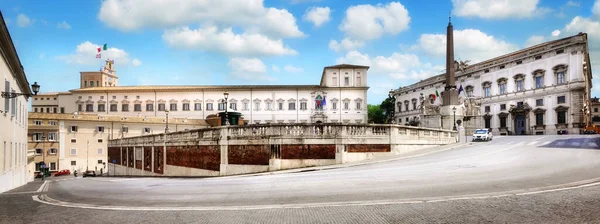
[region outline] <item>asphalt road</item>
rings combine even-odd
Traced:
[[[318,171],[274,175],[196,179],[150,178],[78,178],[66,177],[50,180],[46,194],[51,205],[35,201],[31,197],[42,193],[12,193],[0,195],[0,217],[0,221],[8,223],[42,223],[53,220],[63,223],[78,223],[79,218],[85,218],[86,223],[317,223],[403,223],[426,222],[456,223],[473,222],[548,223],[600,223],[600,185],[596,184],[600,177],[600,139],[595,136],[570,136],[519,136],[497,137],[491,142],[474,143],[468,146],[413,158],[351,167]],[[50,212],[49,218],[40,219],[34,214]]]

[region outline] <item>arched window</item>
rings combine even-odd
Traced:
[[[507,79],[505,78],[500,78],[497,80],[499,89],[499,94],[506,94],[507,92]]]
[[[487,81],[489,82],[485,82],[481,85],[483,86],[484,97],[491,97],[491,82]]]
[[[466,85],[465,92],[466,90],[466,95],[469,97],[473,97],[474,95],[473,93],[474,87],[470,85],[468,85],[467,87]]]
[[[410,101],[406,100],[404,102],[405,107],[405,111],[409,111],[409,102]]]
[[[536,90],[538,88],[543,88],[544,86],[544,78],[545,70],[539,69],[537,70],[536,70],[532,73],[534,80]]]
[[[525,75],[523,74],[518,74],[513,77],[515,81],[516,91],[519,92],[525,91],[524,84]]]
[[[414,110],[418,109],[417,108],[417,100],[418,99],[414,98],[410,101],[412,101],[413,109]]]
[[[566,84],[567,65],[558,65],[553,68],[554,72],[555,79],[556,85],[561,85]]]

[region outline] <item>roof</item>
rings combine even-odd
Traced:
[[[13,74],[16,78],[21,89],[20,91],[23,93],[30,94],[32,93],[29,83],[27,79],[22,65],[8,29],[1,11],[0,12],[0,52],[2,56],[6,61],[6,63]]]
[[[325,77],[325,73],[326,69],[339,68],[337,69],[346,68],[357,69],[355,68],[361,69],[365,69],[367,70],[371,67],[367,66],[360,65],[344,64],[339,64],[337,65],[327,66],[323,68],[322,76],[320,81],[320,85],[323,86],[324,84]]]
[[[165,119],[160,117],[126,116],[105,115],[101,115],[89,113],[70,114],[50,113],[44,113],[28,112],[29,119],[56,120],[85,121],[109,122],[132,123],[141,123],[158,124],[165,123]],[[169,124],[174,124],[197,125],[208,126],[204,119],[197,119],[175,118],[169,118]]]
[[[309,90],[317,89],[322,87],[318,85],[204,85],[185,85],[163,86],[156,85],[154,86],[120,86],[98,87],[93,87],[70,90],[71,93],[79,93],[102,92],[151,92],[155,91],[160,92],[191,91],[214,91],[237,90],[288,90],[292,89]],[[364,89],[361,87],[354,87],[358,89]]]

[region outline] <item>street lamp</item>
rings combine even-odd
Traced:
[[[36,83],[38,82],[33,82],[35,83],[31,85],[33,93],[35,94],[20,93],[10,92],[1,92],[1,97],[4,98],[15,98],[22,95],[28,97],[35,95],[39,92],[40,87],[41,86]]]
[[[168,133],[169,132],[168,121],[169,110],[167,109],[165,109],[166,121],[165,133]]]
[[[456,107],[454,107],[452,108],[454,119],[453,126],[453,130],[455,131],[457,130],[456,123]]]
[[[224,95],[225,103],[225,126],[228,126],[229,125],[228,114],[227,110],[228,108],[227,102],[229,94],[226,90],[223,94]]]

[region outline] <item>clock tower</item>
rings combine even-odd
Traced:
[[[100,87],[117,86],[118,82],[118,77],[114,68],[114,60],[107,59],[104,66],[99,71],[95,72],[80,72],[80,88]]]

